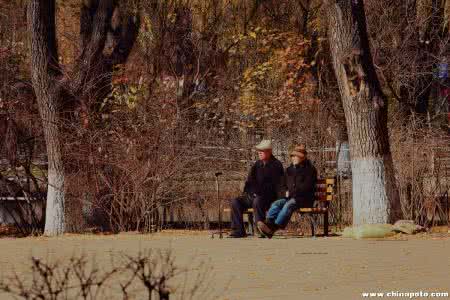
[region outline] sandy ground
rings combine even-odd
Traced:
[[[0,273],[9,276],[13,270],[19,274],[27,273],[26,265],[31,255],[53,259],[70,256],[81,252],[95,256],[98,264],[106,266],[109,262],[108,254],[123,252],[130,254],[140,249],[151,248],[171,248],[179,265],[187,265],[193,257],[208,262],[213,268],[211,276],[212,288],[219,292],[223,291],[228,284],[228,288],[219,299],[362,299],[361,292],[408,292],[431,291],[450,292],[450,234],[410,236],[402,236],[385,240],[354,240],[337,237],[296,237],[276,236],[271,240],[254,238],[238,239],[211,239],[208,233],[165,232],[153,235],[125,234],[104,236],[100,235],[71,235],[55,238],[28,238],[18,239],[6,238],[0,239]],[[0,299],[6,299],[5,295],[0,295]]]

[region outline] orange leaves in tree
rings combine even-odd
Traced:
[[[243,73],[241,83],[240,106],[242,113],[246,116],[251,116],[246,124],[247,127],[252,127],[255,122],[262,121],[266,124],[279,125],[285,124],[291,122],[290,116],[302,110],[307,110],[318,103],[318,99],[313,98],[316,84],[311,69],[313,64],[306,64],[307,56],[310,49],[310,41],[307,40],[295,33],[288,32],[288,33],[271,34],[262,39],[266,39],[261,51],[266,52],[268,58],[266,61],[247,68]],[[281,43],[281,47],[276,45]],[[272,42],[276,39],[276,43]]]

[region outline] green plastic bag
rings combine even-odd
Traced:
[[[347,227],[345,228],[344,229],[344,230],[342,234],[343,237],[350,238],[354,238],[354,234],[353,227]]]
[[[368,238],[382,238],[394,235],[395,234],[393,225],[389,224],[364,224],[364,225],[353,227],[348,227],[344,229],[342,236],[345,237],[349,237],[357,239]]]

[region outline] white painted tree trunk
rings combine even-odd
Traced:
[[[389,199],[385,187],[385,180],[384,163],[382,159],[368,158],[363,159],[356,159],[352,160],[353,188],[353,224],[358,225],[362,224],[383,223],[388,223],[388,203]]]
[[[58,235],[64,233],[65,228],[64,205],[64,175],[51,170],[49,170],[48,178],[49,184],[48,182],[47,199],[46,214],[44,234],[49,236]]]
[[[329,40],[333,61],[334,68],[342,99],[350,148],[352,168],[353,190],[353,225],[393,222],[400,217],[400,203],[396,183],[389,141],[387,123],[387,101],[381,89],[373,64],[367,34],[364,5],[361,0],[335,2],[330,0],[329,13]]]

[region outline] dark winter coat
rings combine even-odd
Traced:
[[[299,165],[295,165],[291,164],[286,170],[285,175],[282,182],[282,188],[289,191],[289,198],[295,198],[298,207],[313,207],[314,199],[315,187],[317,179],[317,172],[311,161],[307,159]]]
[[[244,193],[251,195],[255,194],[260,197],[269,201],[274,201],[282,194],[281,189],[282,180],[284,173],[283,164],[272,155],[272,156],[265,164],[262,160],[258,160],[252,167],[248,175],[245,185],[244,189]]]

